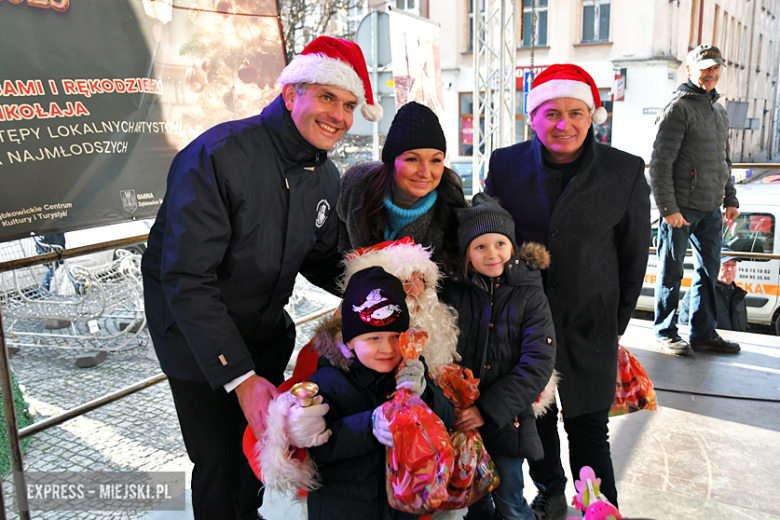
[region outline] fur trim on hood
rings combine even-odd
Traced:
[[[532,269],[544,270],[548,268],[550,264],[550,256],[549,252],[545,246],[541,244],[532,242],[524,242],[520,248],[520,250],[516,256],[528,267]]]
[[[342,320],[340,312],[325,318],[316,330],[313,340],[313,346],[320,356],[329,360],[335,367],[348,372],[349,368],[353,361],[354,355],[352,351],[343,343],[341,334]]]

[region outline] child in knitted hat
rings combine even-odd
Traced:
[[[523,459],[542,459],[543,453],[540,439],[536,431],[534,403],[551,380],[555,358],[555,331],[548,302],[543,289],[540,271],[549,265],[549,253],[542,245],[525,243],[519,250],[514,243],[515,232],[513,219],[494,199],[480,192],[473,199],[472,207],[457,211],[459,224],[458,232],[460,249],[465,258],[465,273],[452,272],[440,297],[457,310],[460,331],[458,350],[462,358],[461,364],[471,369],[479,381],[480,394],[473,407],[455,410],[453,430],[459,431],[478,428],[501,477],[501,483],[491,494],[469,507],[468,518],[490,519],[496,511],[501,518],[534,518],[532,510],[523,496]],[[549,400],[553,392],[549,388],[543,393]]]
[[[410,319],[404,287],[400,280],[378,267],[370,267],[352,274],[343,296],[341,340],[319,343],[320,364],[310,380],[319,386],[319,393],[330,407],[325,419],[332,435],[326,444],[308,449],[320,475],[320,486],[307,494],[308,519],[364,519],[368,518],[415,519],[419,516],[390,509],[386,492],[385,459],[387,446],[393,446],[393,437],[380,406],[399,388],[405,388],[420,397],[449,427],[454,409],[440,389],[431,382],[423,360],[408,360],[396,379],[395,370],[402,359],[399,342],[400,334],[409,328]]]

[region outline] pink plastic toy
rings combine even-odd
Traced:
[[[620,520],[623,518],[618,509],[607,500],[605,496],[600,493],[600,489],[601,479],[597,478],[592,468],[588,466],[583,466],[580,471],[580,480],[575,481],[575,487],[578,492],[572,501],[572,505],[579,510],[586,511],[582,520]],[[566,520],[581,520],[576,517],[570,517]]]

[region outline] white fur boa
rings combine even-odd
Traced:
[[[307,453],[303,462],[293,458],[285,426],[287,417],[292,407],[296,402],[296,398],[286,391],[270,402],[266,419],[267,428],[262,437],[257,443],[255,449],[255,457],[260,460],[265,488],[285,494],[291,492],[295,497],[299,497],[299,490],[313,490],[319,486],[315,464]]]
[[[543,416],[548,410],[554,401],[558,382],[560,378],[560,373],[556,370],[554,370],[548,382],[537,400],[531,405],[536,418]]]

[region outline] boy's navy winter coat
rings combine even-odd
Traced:
[[[340,318],[331,318],[319,329],[314,341],[320,356],[319,367],[310,380],[319,386],[319,393],[330,408],[325,417],[327,428],[333,432],[331,438],[321,446],[308,449],[316,465],[323,486],[309,493],[307,500],[309,520],[413,520],[419,516],[394,510],[389,506],[386,493],[386,447],[377,441],[372,432],[372,414],[374,409],[390,399],[396,388],[395,373],[382,374],[365,367],[355,357],[347,358],[344,345],[335,339],[340,327]],[[455,409],[426,372],[427,387],[422,398],[441,419],[449,430]]]
[[[486,423],[479,429],[489,453],[494,456],[521,457],[536,461],[543,456],[542,445],[536,429],[532,406],[551,377],[555,361],[555,332],[551,312],[543,288],[539,269],[547,266],[550,258],[543,246],[525,243],[518,254],[505,264],[505,273],[499,277],[491,279],[470,271],[470,278],[451,270],[440,296],[441,300],[457,309],[460,332],[458,350],[462,357],[462,365],[468,367],[480,381],[480,396],[475,403]]]

